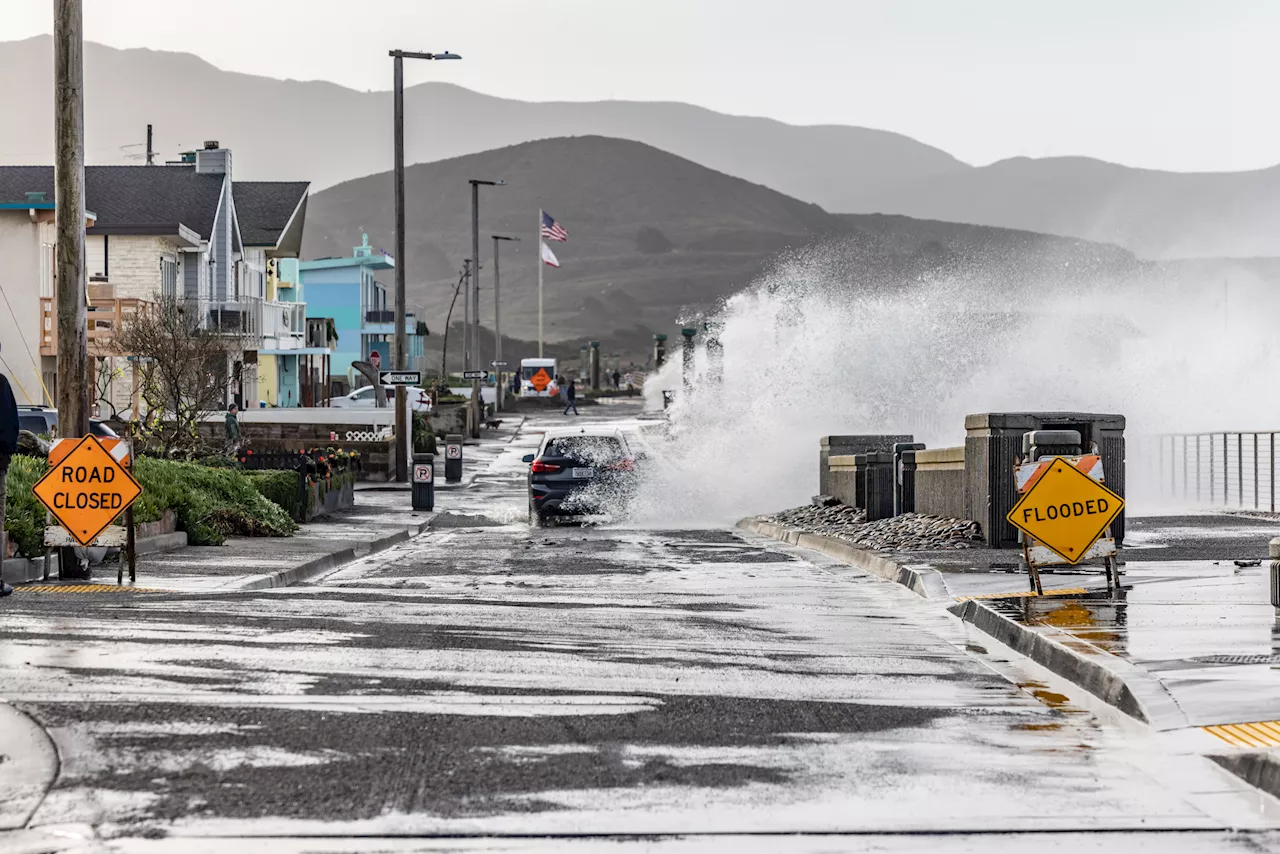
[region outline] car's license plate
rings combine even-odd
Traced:
[[[575,479],[589,479],[595,477],[595,469],[590,467],[580,468],[576,467],[572,469],[571,476]]]

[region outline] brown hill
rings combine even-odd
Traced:
[[[671,331],[680,317],[703,311],[752,282],[786,251],[834,241],[859,261],[848,277],[849,287],[891,287],[930,271],[959,272],[977,279],[1020,284],[1045,276],[1077,275],[1115,274],[1138,265],[1129,253],[1116,247],[1009,230],[877,216],[841,216],[637,142],[595,136],[538,141],[407,169],[407,268],[410,303],[419,309],[433,329],[441,328],[463,259],[471,254],[469,178],[507,181],[506,186],[481,188],[482,320],[492,325],[491,234],[519,236],[523,242],[503,245],[501,265],[504,333],[535,341],[537,333],[537,213],[544,206],[569,230],[569,242],[551,244],[563,267],[546,269],[545,302],[547,340],[574,342],[589,338],[626,343],[627,352],[643,351],[652,331]],[[304,247],[306,257],[345,255],[365,230],[373,243],[391,252],[394,242],[391,174],[385,173],[342,183],[311,197]]]

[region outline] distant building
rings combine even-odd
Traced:
[[[338,341],[333,348],[329,378],[335,396],[365,385],[364,378],[356,376],[351,363],[367,360],[372,351],[379,351],[384,369],[392,368],[392,342],[395,334],[394,301],[383,284],[376,281],[375,272],[395,268],[395,259],[371,247],[366,233],[350,257],[304,261],[299,264],[306,294],[308,316],[321,316],[333,319]],[[408,314],[405,319],[410,369],[421,369],[424,346],[423,337],[417,334],[416,315]]]
[[[184,153],[180,162],[163,166],[86,166],[85,207],[94,213],[88,217],[85,252],[90,366],[94,377],[102,378],[98,405],[122,410],[139,407],[138,387],[127,359],[115,352],[111,339],[138,308],[158,299],[177,299],[198,312],[203,330],[242,337],[244,344],[223,368],[228,400],[252,407],[259,401],[259,355],[306,350],[305,309],[269,290],[278,261],[299,257],[308,188],[307,183],[233,182],[231,152],[210,141],[203,150]],[[57,394],[57,311],[53,283],[55,238],[54,167],[0,167],[0,288],[11,305],[0,311],[0,355],[22,387],[16,390],[23,402],[53,404]],[[280,366],[272,359],[265,382],[267,389],[278,388]]]

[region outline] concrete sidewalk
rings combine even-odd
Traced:
[[[1159,731],[1187,730],[1203,741],[1204,752],[1221,754],[1220,761],[1280,797],[1280,622],[1269,598],[1268,543],[1280,530],[1280,520],[1221,514],[1130,519],[1121,592],[1109,597],[1101,567],[1043,573],[1044,597],[1032,596],[1018,552],[974,549],[939,552],[870,552],[834,538],[805,533],[764,520],[744,519],[739,527],[823,553],[904,586],[942,605],[967,623]]]
[[[438,513],[412,510],[409,484],[363,483],[356,485],[356,507],[302,525],[297,534],[286,538],[232,538],[218,547],[187,546],[159,553],[141,554],[137,561],[137,589],[183,592],[226,592],[287,586],[301,583],[366,555],[385,549],[423,533]],[[437,486],[436,511],[450,512],[469,502],[463,497],[477,476],[488,470],[518,433],[523,419],[515,418],[465,447],[463,480],[456,484],[445,484],[442,459],[436,465]],[[16,589],[21,593],[35,593],[58,586],[82,587],[86,582],[38,583],[38,575]],[[95,566],[90,584],[115,585],[116,563]]]

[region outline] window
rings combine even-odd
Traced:
[[[162,256],[160,260],[161,284],[161,292],[162,298],[173,299],[178,296],[179,266],[176,257]]]

